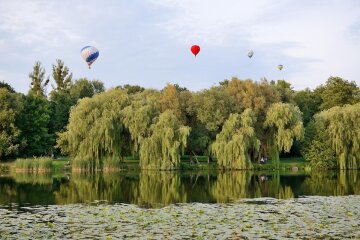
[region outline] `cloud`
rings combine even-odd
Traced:
[[[285,77],[297,88],[302,88],[306,86],[314,87],[325,81],[331,75],[339,75],[352,80],[359,80],[360,71],[358,67],[360,46],[356,40],[360,34],[360,4],[356,1],[303,1],[299,2],[284,0],[249,1],[233,0],[216,1],[202,0],[151,0],[152,3],[161,8],[167,8],[171,13],[158,24],[178,40],[186,44],[194,42],[199,42],[206,46],[229,47],[246,49],[252,47],[255,51],[255,57],[268,57],[268,60],[261,60],[266,64],[276,65],[280,63],[285,64],[284,73]],[[270,78],[276,78],[277,74],[270,72],[268,74]]]
[[[26,44],[39,43],[49,46],[60,46],[63,41],[78,41],[81,39],[81,35],[74,29],[64,7],[61,2],[36,0],[30,1],[12,0],[14,1],[2,1],[0,8],[0,30],[2,35],[6,33],[10,35],[12,40],[14,40],[21,44]]]

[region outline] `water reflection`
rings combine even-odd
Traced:
[[[111,203],[129,203],[144,207],[154,208],[168,205],[174,203],[197,202],[212,203],[216,202],[221,203],[231,202],[243,198],[273,197],[278,198],[292,198],[304,195],[322,195],[326,196],[337,195],[360,195],[360,172],[354,171],[325,172],[299,173],[259,172],[244,171],[210,172],[185,172],[143,171],[141,172],[125,172],[109,174],[75,174],[59,176],[28,174],[16,174],[0,178],[0,205],[14,203],[35,205],[88,203],[100,200],[105,200]]]

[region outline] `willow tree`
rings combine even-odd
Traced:
[[[272,160],[278,167],[279,163],[279,155],[281,151],[289,152],[293,144],[294,139],[299,140],[303,139],[304,131],[302,119],[302,114],[298,107],[291,104],[285,103],[276,103],[271,105],[267,112],[265,121],[264,125],[266,129],[267,141],[267,148],[270,153]]]
[[[226,85],[226,89],[225,89],[229,96],[231,101],[231,109],[232,113],[239,113],[243,112],[246,108],[250,108],[255,112],[257,120],[254,127],[255,127],[257,137],[261,142],[261,150],[266,152],[266,143],[268,140],[266,133],[266,129],[264,127],[264,123],[266,119],[266,114],[270,106],[274,103],[280,102],[280,95],[274,86],[270,85],[264,78],[261,82],[255,82],[249,79],[247,80],[240,80],[236,78],[232,78]],[[261,158],[261,152],[256,156],[256,152],[254,148],[252,151],[252,160],[257,159],[259,162]]]
[[[255,113],[251,109],[247,109],[241,114],[231,114],[228,120],[224,124],[221,132],[216,136],[216,140],[211,146],[211,150],[213,154],[217,157],[219,166],[226,169],[248,169],[252,167],[251,161],[250,152],[252,148],[258,149],[260,143],[256,136],[254,127],[256,120]]]
[[[142,142],[140,146],[140,167],[144,169],[162,169],[167,170],[179,168],[181,154],[186,146],[188,137],[190,132],[190,128],[181,124],[181,122],[170,109],[160,115],[156,123],[152,124],[149,130],[148,135]]]
[[[128,133],[124,125],[122,111],[125,107],[129,105],[129,98],[125,90],[114,89],[104,93],[98,94],[91,98],[85,98],[79,101],[77,106],[71,109],[69,123],[66,128],[66,132],[60,133],[57,142],[57,146],[60,147],[63,153],[69,153],[73,158],[73,166],[76,168],[84,168],[94,170],[101,168],[103,164],[102,160],[106,157],[111,157],[121,160],[128,143]]]
[[[323,112],[316,116],[316,121],[321,121],[325,124],[325,128],[333,147],[335,151],[338,156],[338,161],[340,169],[355,169],[360,167],[360,103],[352,105],[346,105],[342,107],[335,107]]]
[[[133,154],[138,154],[139,149],[142,142],[148,135],[148,131],[155,117],[159,116],[160,111],[159,106],[159,92],[151,90],[144,90],[146,91],[136,93],[130,96],[131,103],[123,111],[123,117],[125,126],[127,127],[130,133],[132,144],[131,150]]]

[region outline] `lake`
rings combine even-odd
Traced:
[[[16,174],[0,177],[0,238],[11,239],[32,239],[36,238],[57,239],[122,239],[126,238],[139,239],[263,239],[326,238],[339,239],[360,237],[360,174],[356,171],[332,171],[305,173],[301,172],[258,172],[246,171],[212,172],[175,172],[144,171],[140,172],[123,172],[108,174],[99,173],[94,175],[84,174],[52,175]]]
[[[331,171],[306,173],[302,172],[258,172],[244,171],[210,172],[187,172],[144,171],[140,172],[124,172],[108,174],[99,173],[94,175],[84,174],[72,174],[59,176],[28,174],[16,174],[0,177],[0,205],[5,205],[13,203],[20,205],[59,205],[79,203],[88,203],[96,201],[105,201],[109,203],[127,203],[146,208],[155,208],[177,203],[189,203],[193,202],[206,203],[230,203],[239,199],[268,197],[280,199],[295,198],[302,196],[339,196],[360,194],[360,171]]]

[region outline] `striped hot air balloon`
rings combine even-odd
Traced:
[[[91,68],[91,64],[98,58],[99,54],[99,53],[98,49],[92,46],[86,46],[80,50],[81,54],[81,55],[84,60],[85,60],[89,67],[89,69]]]

